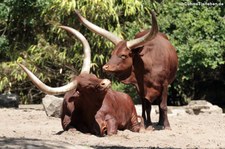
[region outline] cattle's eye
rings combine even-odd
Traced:
[[[125,55],[120,55],[119,57],[124,60],[128,57]]]

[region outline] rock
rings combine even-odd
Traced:
[[[15,94],[4,94],[0,95],[0,107],[8,107],[6,108],[13,107],[18,108],[19,104],[19,96]]]
[[[193,100],[195,101],[191,101],[186,107],[186,112],[189,114],[195,114],[197,115],[201,113],[205,113],[210,114],[214,113],[217,114],[221,114],[223,113],[222,108],[219,107],[215,105],[213,105],[210,103],[204,100]]]
[[[62,105],[63,99],[64,98],[60,98],[52,95],[47,95],[42,99],[42,103],[45,111],[48,117],[49,116],[60,118]]]
[[[212,114],[210,113],[218,114],[222,114],[223,112],[222,108],[220,108],[220,107],[216,105],[213,105],[209,108],[211,109],[202,109],[201,112],[203,113],[207,113]]]

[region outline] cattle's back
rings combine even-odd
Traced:
[[[119,129],[120,129],[126,125],[131,119],[133,114],[136,113],[135,107],[132,100],[130,96],[124,93],[116,91],[114,91],[110,89],[107,93],[102,106],[98,112],[99,113],[105,113],[106,115],[106,119],[113,117],[115,117],[119,125]]]

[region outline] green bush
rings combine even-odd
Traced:
[[[130,96],[133,100],[135,104],[140,104],[141,102],[141,101],[138,96],[138,94],[135,87],[132,85],[126,85],[121,83],[117,81],[113,81],[112,84],[112,89],[118,91],[126,93],[130,95]]]
[[[201,80],[205,81],[210,79],[214,79],[224,81],[224,78],[216,78],[211,75],[219,72],[221,67],[224,67],[225,49],[225,41],[224,43],[225,35],[225,19],[222,17],[225,16],[224,9],[225,4],[220,1],[215,2],[218,4],[221,2],[224,6],[213,6],[203,5],[206,1],[202,1],[201,5],[188,5],[188,3],[193,3],[196,1],[188,0],[189,1],[173,2],[166,2],[162,4],[158,7],[159,17],[158,16],[161,31],[165,32],[169,37],[171,41],[176,48],[178,53],[179,61],[179,67],[176,80],[173,86],[179,95],[184,99],[193,98],[195,93],[196,88],[195,87],[197,82]]]

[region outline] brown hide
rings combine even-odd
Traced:
[[[62,122],[62,126],[65,131],[71,128],[76,128],[76,129],[85,133],[90,133],[102,136],[105,134],[111,135],[116,134],[118,129],[120,130],[127,129],[132,130],[130,131],[139,132],[140,126],[138,122],[137,115],[134,105],[131,99],[127,94],[115,91],[109,88],[109,85],[105,86],[101,86],[103,79],[98,79],[95,75],[89,74],[82,74],[76,78],[78,85],[77,89],[66,93],[64,98],[61,118]]]
[[[169,122],[167,116],[167,89],[169,84],[171,84],[175,77],[178,65],[178,60],[175,48],[171,44],[168,39],[167,36],[159,32],[155,37],[155,38],[149,41],[144,42],[137,45],[131,49],[126,48],[126,41],[121,41],[115,48],[109,61],[103,68],[107,72],[112,73],[122,82],[126,84],[133,84],[135,85],[142,100],[142,104],[143,108],[142,115],[144,119],[147,126],[151,125],[150,111],[151,109],[151,103],[157,99],[157,103],[159,104],[160,113],[159,124],[164,126],[166,128],[170,129]],[[147,33],[147,30],[136,35],[136,37],[140,37]]]

